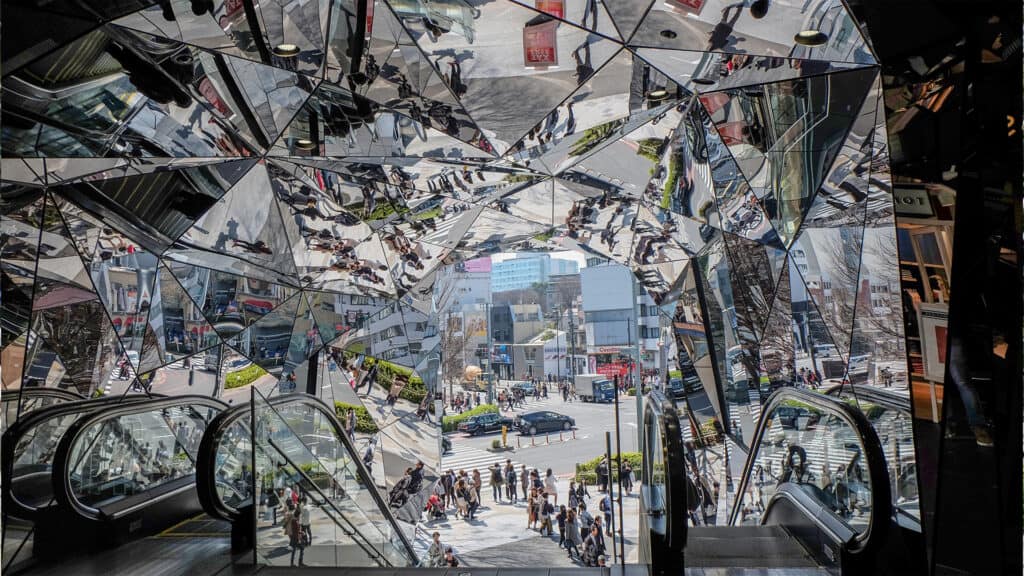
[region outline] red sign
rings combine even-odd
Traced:
[[[665,4],[674,11],[679,12],[698,14],[701,12],[705,3],[705,0],[664,0]]]
[[[596,367],[596,373],[612,378],[616,375],[623,377],[627,375],[633,369],[633,363],[609,363]]]
[[[544,12],[558,18],[564,18],[564,0],[536,0],[535,6],[538,11]]]
[[[523,45],[524,65],[528,67],[543,67],[554,66],[558,65],[557,50],[557,19],[545,22],[523,28]]]
[[[224,116],[230,116],[232,113],[230,109],[222,99],[219,94],[216,88],[208,77],[203,77],[199,84],[198,89],[202,96]]]

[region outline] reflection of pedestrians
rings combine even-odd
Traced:
[[[742,13],[745,4],[741,2],[724,7],[722,14],[722,19],[714,28],[709,38],[707,51],[721,50],[727,47],[731,43],[735,43],[735,39],[732,35],[734,26]],[[734,11],[731,16],[729,11]]]

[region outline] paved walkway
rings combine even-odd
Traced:
[[[455,518],[454,510],[449,509],[447,520],[420,521],[417,525],[416,552],[425,559],[432,532],[438,531],[444,544],[452,547],[465,567],[520,566],[571,567],[579,565],[567,558],[566,552],[558,547],[557,523],[554,536],[549,537],[527,527],[526,502],[494,504],[489,487],[482,491],[483,502],[473,521]],[[623,514],[626,518],[625,535],[625,550],[627,563],[639,562],[638,547],[639,503],[637,486],[632,496],[623,496]],[[591,514],[599,515],[599,494],[592,490],[586,505]],[[568,481],[559,480],[559,502],[564,503],[567,493]],[[608,546],[608,560],[611,564],[610,539],[605,539]]]

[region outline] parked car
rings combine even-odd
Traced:
[[[798,429],[800,420],[806,419],[805,428],[817,423],[820,419],[820,414],[801,407],[781,406],[775,410],[775,417],[779,419],[780,424],[783,428],[792,429]]]
[[[467,418],[466,420],[459,424],[458,430],[467,433],[472,436],[493,432],[499,432],[503,425],[511,429],[514,424],[513,420],[495,413],[488,413]]]
[[[519,430],[520,434],[527,435],[535,435],[540,432],[546,432],[562,430],[571,430],[575,425],[575,420],[568,416],[548,411],[539,411],[520,415],[516,420],[515,426]]]

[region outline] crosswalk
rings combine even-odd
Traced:
[[[450,469],[455,471],[464,470],[468,472],[477,469],[486,476],[487,469],[497,463],[504,466],[509,457],[501,453],[492,453],[485,450],[468,446],[460,446],[458,442],[455,442],[452,450],[442,456],[442,468],[446,471]],[[513,458],[512,463],[518,472],[521,468],[521,463]]]

